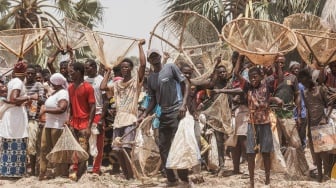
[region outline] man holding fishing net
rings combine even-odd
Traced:
[[[119,65],[121,69],[122,79],[115,82],[112,87],[108,87],[107,85],[111,71],[111,69],[108,69],[101,83],[100,88],[102,90],[108,90],[114,95],[115,99],[116,109],[117,113],[114,120],[113,129],[113,138],[112,149],[116,151],[118,156],[118,161],[120,165],[127,180],[134,178],[133,170],[131,165],[130,156],[132,145],[131,145],[134,140],[135,136],[136,125],[138,113],[138,100],[142,85],[145,73],[146,63],[145,55],[142,47],[145,43],[145,40],[140,40],[138,44],[140,65],[136,75],[130,75],[134,67],[134,64],[132,60],[128,58],[124,58]]]

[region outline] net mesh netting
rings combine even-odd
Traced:
[[[297,14],[293,14],[285,18],[283,24],[288,27],[292,29],[301,29],[316,30],[325,31],[331,28],[331,26],[325,21],[324,21],[319,17],[312,14],[298,13]]]
[[[278,53],[282,53],[285,54],[295,49],[297,43],[297,39],[293,31],[283,25],[273,22],[264,20],[241,18],[232,21],[226,24],[222,29],[222,34],[225,41],[230,44],[233,48],[237,50],[242,54],[248,57],[248,58],[252,63],[267,66],[273,64],[275,58]]]
[[[85,34],[90,47],[93,52],[98,59],[104,66],[108,67],[112,67],[119,64],[125,57],[129,57],[133,55],[138,56],[136,49],[138,39],[133,38],[126,36],[116,34],[100,32],[86,32]]]
[[[6,49],[17,56],[18,57],[23,58],[23,55],[30,49],[37,44],[41,40],[42,40],[47,33],[47,29],[32,28],[28,28],[30,29],[13,29],[0,31],[0,45],[1,45]]]
[[[325,66],[332,61],[336,61],[336,33],[333,33],[325,31],[310,30],[302,29],[296,29],[295,32],[297,36],[299,42],[297,48],[298,51],[301,57],[308,65],[313,66]]]
[[[155,114],[146,118],[145,118],[136,131],[135,144],[133,148],[132,155],[132,160],[133,162],[138,175],[140,178],[149,177],[156,175],[160,168],[161,164],[161,160],[159,152],[159,149],[155,141],[152,129],[151,130],[152,124],[152,122],[155,116]]]
[[[46,157],[50,162],[55,163],[67,163],[72,164],[84,161],[88,159],[89,157],[88,153],[83,149],[72,134],[71,130],[66,126],[65,127],[61,136],[60,137],[52,150]]]
[[[201,112],[207,116],[207,121],[206,123],[216,130],[227,134],[228,135],[232,135],[234,132],[231,126],[231,108],[229,107],[228,96],[229,95],[224,94],[220,94],[215,100],[207,109]]]
[[[67,18],[65,18],[63,22],[63,27],[50,27],[49,29],[48,36],[50,39],[58,49],[67,49],[67,45],[73,49],[77,49],[85,46],[89,46],[86,40],[85,33],[86,32],[90,31],[90,29],[82,24],[80,23]]]
[[[0,67],[3,68],[9,68],[14,66],[14,65],[17,61],[17,57],[12,53],[11,53],[6,49],[2,47],[0,47]]]
[[[176,12],[169,14],[158,22],[151,33],[151,36],[149,42],[149,48],[156,48],[163,52],[167,52],[171,58],[168,62],[176,63],[178,65],[186,64],[194,69],[194,78],[200,77],[202,75],[208,74],[213,71],[213,69],[215,62],[215,58],[228,49],[227,45],[220,41],[219,34],[216,28],[209,20],[195,12],[189,11],[176,11]],[[222,58],[227,58],[228,62],[231,56],[222,56]]]

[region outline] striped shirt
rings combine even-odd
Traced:
[[[43,101],[44,102],[46,98],[45,99],[45,94],[43,85],[39,82],[35,82],[33,83],[26,83],[26,88],[27,94],[28,96],[37,93],[39,97],[39,101]],[[41,104],[39,104],[37,100],[33,100],[27,107],[28,119],[30,120],[34,120],[38,119],[40,110]]]

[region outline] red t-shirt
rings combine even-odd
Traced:
[[[73,83],[70,84],[68,88],[70,100],[72,111],[72,117],[70,121],[71,126],[78,130],[81,130],[87,128],[89,123],[90,109],[90,104],[94,104],[95,102],[94,90],[92,86],[87,82],[86,83],[85,81],[81,84],[76,88],[75,88]]]

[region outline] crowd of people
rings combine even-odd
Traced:
[[[101,167],[103,158],[106,136],[111,140],[122,138],[120,144],[110,145],[116,158],[113,165],[113,172],[121,171],[125,179],[136,179],[130,158],[138,124],[151,114],[156,113],[152,126],[155,140],[159,148],[162,163],[160,171],[167,179],[167,186],[189,186],[191,180],[199,183],[203,181],[201,170],[207,170],[220,177],[241,174],[250,177],[250,186],[254,188],[254,177],[256,154],[261,152],[265,173],[265,185],[270,184],[271,168],[271,153],[275,150],[274,139],[278,140],[283,155],[291,149],[297,153],[296,158],[290,160],[307,163],[304,153],[305,147],[309,148],[317,169],[317,180],[321,182],[330,177],[332,168],[335,162],[334,147],[328,151],[314,151],[312,131],[319,131],[319,125],[333,124],[336,119],[334,106],[336,83],[336,62],[332,62],[327,66],[317,70],[308,66],[303,62],[287,60],[283,54],[278,54],[271,66],[265,67],[254,65],[244,56],[234,51],[232,55],[233,72],[229,72],[219,57],[215,59],[216,65],[211,75],[203,80],[193,78],[195,66],[202,75],[205,67],[200,61],[191,66],[186,62],[166,63],[170,55],[151,48],[146,55],[143,49],[144,40],[138,41],[139,58],[140,64],[136,67],[132,59],[126,58],[113,68],[105,68],[102,75],[98,71],[100,66],[94,59],[88,59],[83,63],[76,61],[70,49],[70,60],[60,62],[58,74],[53,64],[60,50],[48,59],[48,69],[43,69],[38,65],[21,60],[15,64],[11,78],[7,84],[3,79],[0,87],[1,103],[0,114],[1,118],[0,135],[1,139],[0,158],[0,176],[5,177],[22,177],[27,175],[38,176],[41,181],[59,176],[69,178],[76,181],[87,171],[100,176],[103,172]],[[198,167],[174,170],[166,168],[167,158],[180,122],[188,111],[194,119],[190,124],[190,131],[194,133],[201,156]],[[46,157],[56,144],[65,126],[69,126],[74,136],[82,148],[90,154],[89,139],[94,130],[98,131],[96,143],[97,153],[90,156],[88,160],[74,164],[52,164]],[[215,107],[227,110],[222,121],[203,112],[212,107],[217,99],[225,100],[224,105]],[[225,168],[225,155],[231,156],[233,163],[232,172]],[[297,171],[305,175],[309,175],[308,168],[304,165],[299,165]],[[248,175],[241,172],[240,165],[245,160],[248,164]],[[210,151],[216,151],[217,161],[209,156]],[[104,134],[111,127],[112,134]],[[275,117],[276,124],[272,125],[272,117]],[[152,69],[145,67],[148,61]],[[272,127],[276,127],[276,135]],[[189,177],[192,172],[194,179]]]

